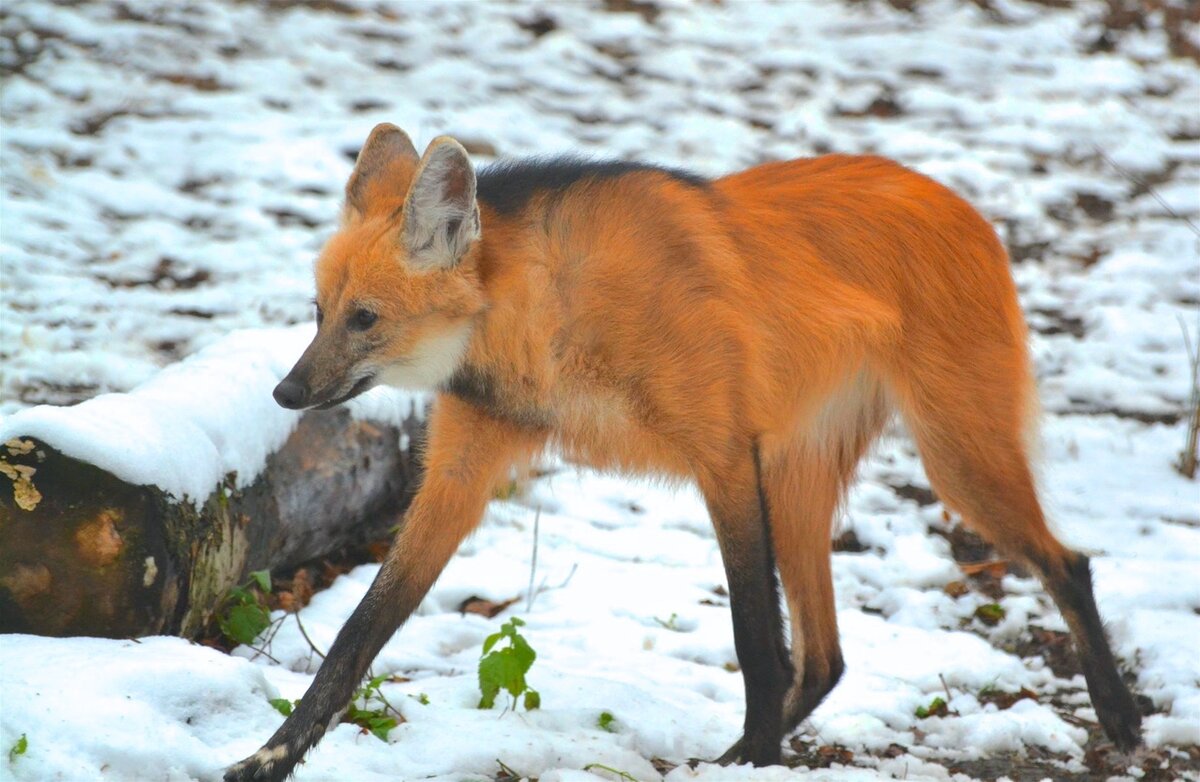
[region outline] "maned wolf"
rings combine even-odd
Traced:
[[[905,418],[938,495],[1008,556],[1027,563],[1043,582],[1070,627],[1100,723],[1119,748],[1138,744],[1140,715],[1117,670],[1094,600],[1088,559],[1064,546],[1048,531],[1031,476],[1028,445],[1036,404],[1023,320],[1004,250],[990,225],[963,200],[932,180],[881,158],[836,155],[768,164],[714,180],[653,166],[551,159],[495,164],[476,174],[462,146],[448,136],[435,139],[421,157],[402,130],[384,123],[371,132],[348,182],[342,224],[316,262],[318,334],[273,395],[287,409],[330,408],[379,383],[435,390],[424,480],[376,580],[344,626],[298,708],[259,752],[227,770],[226,780],[281,780],[337,719],[378,651],[417,606],[465,537],[478,525],[496,483],[547,446],[597,468],[671,476],[696,482],[707,502],[727,573],[736,648],[747,694],[744,734],[721,760],[762,765],[779,762],[782,737],[817,707],[843,674],[830,566],[831,521],[857,463],[894,409]],[[776,568],[791,612],[792,649],[784,648]]]

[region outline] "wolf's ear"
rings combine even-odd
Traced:
[[[405,132],[391,123],[380,123],[373,129],[357,156],[355,167],[346,185],[346,208],[360,214],[365,213],[374,190],[379,197],[386,194],[397,198],[402,193],[388,193],[388,175],[393,163],[406,158],[411,164],[416,164],[419,157],[411,140]]]
[[[476,200],[476,177],[465,149],[455,140],[446,135],[435,139],[426,150],[415,175],[404,206],[404,226],[402,240],[411,265],[419,269],[449,268],[455,265],[481,235],[479,212]]]

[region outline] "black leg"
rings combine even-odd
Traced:
[[[728,477],[718,488],[706,490],[706,497],[722,553],[729,589],[736,651],[743,675],[746,697],[746,712],[743,738],[717,762],[748,762],[760,766],[780,763],[783,732],[783,696],[791,682],[793,673],[788,652],[783,643],[781,607],[769,526],[769,511],[761,485],[756,449],[747,459],[739,475]]]
[[[1140,743],[1141,716],[1128,689],[1119,674],[1095,601],[1089,560],[1085,555],[1070,552],[1063,562],[1034,562],[1048,591],[1058,606],[1070,629],[1092,702],[1105,733],[1121,751],[1130,751]]]
[[[424,594],[396,587],[396,573],[385,563],[364,598],[338,634],[312,684],[293,713],[258,752],[226,770],[224,782],[280,782],[286,778],[308,750],[320,740],[330,725],[342,714],[374,658],[415,607]]]
[[[794,692],[789,694],[785,707],[783,727],[785,735],[795,729],[823,700],[833,689],[839,681],[844,671],[844,663],[840,653],[824,666],[818,666],[813,662],[807,661],[801,682]]]

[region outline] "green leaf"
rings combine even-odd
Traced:
[[[228,594],[228,601],[240,605],[256,604],[258,602],[253,595],[244,588],[240,586],[230,587]]]
[[[269,570],[264,569],[251,572],[250,577],[259,587],[265,593],[270,593],[272,586]]]
[[[398,723],[397,719],[387,714],[388,705],[379,691],[381,684],[390,679],[391,675],[385,674],[371,678],[355,692],[341,722],[353,724],[371,733],[381,740],[386,741],[388,734]],[[382,705],[378,707],[371,707],[376,698]],[[357,705],[361,701],[363,706]]]
[[[28,742],[25,734],[23,733],[10,749],[8,754],[10,762],[14,762],[18,756],[25,754],[28,748]]]
[[[423,705],[429,705],[430,701],[429,697],[426,693],[422,692],[417,697],[418,702]]]
[[[992,603],[979,606],[976,610],[974,616],[984,624],[990,626],[995,626],[1001,622],[1006,616],[1006,611],[1002,606],[996,603]]]
[[[278,698],[274,699],[270,699],[269,702],[276,710],[284,716],[290,716],[293,710],[294,706],[293,702],[282,698]]]
[[[481,694],[479,708],[488,709],[493,707],[497,696],[501,690],[507,691],[512,699],[512,708],[516,709],[520,696],[525,695],[526,710],[536,709],[540,704],[540,695],[528,687],[525,676],[536,659],[536,652],[516,629],[526,624],[520,618],[514,617],[502,625],[500,630],[485,639],[478,669],[478,675]],[[497,649],[498,643],[507,640],[509,645]]]
[[[609,732],[617,732],[613,726],[615,719],[614,715],[607,711],[602,711],[597,720],[598,727]]]
[[[493,707],[497,696],[502,685],[500,677],[502,674],[500,668],[504,663],[496,661],[497,655],[491,654],[481,659],[478,670],[479,685],[482,695],[478,708],[483,709],[489,709]]]
[[[481,659],[479,666],[479,678],[481,690],[487,695],[492,692],[492,696],[502,688],[508,691],[513,696],[519,695],[524,688],[524,680],[523,671],[513,652],[511,647],[496,651]],[[480,708],[490,708],[489,704]]]
[[[357,726],[371,733],[381,740],[386,741],[389,733],[398,723],[396,719],[387,715],[381,710],[366,710],[351,706],[344,716],[343,721]]]
[[[536,653],[523,637],[516,635],[512,640],[512,644],[511,648],[523,674],[531,668],[533,663],[536,659]]]
[[[225,615],[218,620],[221,631],[229,638],[241,644],[251,644],[270,623],[269,614],[263,607],[253,603],[253,605],[237,605],[231,606]]]
[[[394,718],[386,716],[374,716],[368,720],[367,726],[371,733],[381,740],[387,741],[390,730],[396,727],[398,723]]]
[[[922,719],[935,716],[945,716],[949,713],[946,701],[939,696],[934,698],[928,707],[918,706],[915,712],[915,716]]]
[[[500,631],[487,637],[484,642],[481,656],[485,656],[489,653],[496,643],[500,641],[504,636]]]

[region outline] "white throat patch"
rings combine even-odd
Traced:
[[[470,323],[464,323],[459,326],[425,339],[417,344],[406,360],[386,366],[377,373],[377,380],[381,384],[411,390],[435,390],[452,376],[461,364],[465,355],[472,329]]]

